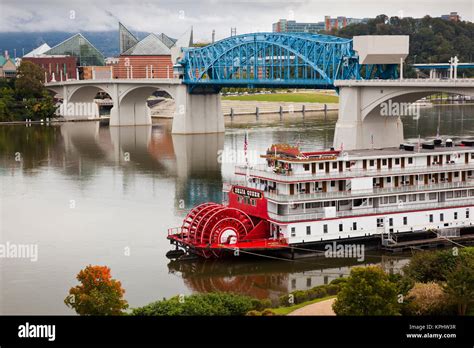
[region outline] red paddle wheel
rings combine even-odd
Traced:
[[[185,219],[181,228],[183,238],[189,243],[200,249],[203,256],[207,258],[213,256],[219,257],[220,251],[211,247],[214,245],[231,245],[245,239],[246,235],[255,227],[251,218],[241,210],[224,206],[220,204],[212,203],[204,203],[197,206],[189,212]]]

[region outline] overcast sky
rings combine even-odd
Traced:
[[[218,39],[229,36],[231,27],[236,27],[238,33],[272,30],[271,24],[280,18],[293,19],[300,22],[313,22],[322,21],[325,15],[353,17],[357,18],[372,17],[382,13],[390,16],[421,17],[427,14],[434,17],[456,10],[465,20],[474,21],[474,0],[302,0],[298,1],[286,0],[152,0],[145,1],[132,0],[0,0],[0,32],[13,31],[68,31],[73,32],[86,31],[116,30],[120,20],[132,31],[141,31],[159,33],[163,32],[173,37],[177,37],[189,27],[194,26],[195,41],[209,41],[214,28]]]

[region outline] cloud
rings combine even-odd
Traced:
[[[392,16],[397,15],[419,17],[426,15],[437,16],[457,10],[463,18],[472,21],[474,14],[474,1],[470,0],[431,1],[425,0],[395,0],[391,1],[367,0],[341,0],[321,1],[299,0],[177,0],[144,1],[124,0],[72,0],[68,1],[50,0],[37,1],[29,0],[0,0],[0,31],[5,32],[67,31],[71,32],[88,31],[117,30],[117,22],[121,21],[133,31],[140,31],[160,33],[164,32],[169,35],[177,37],[192,25],[194,29],[196,40],[209,40],[214,28],[217,39],[229,36],[231,27],[236,27],[238,33],[257,31],[271,31],[271,25],[280,18],[293,19],[302,22],[313,22],[322,21],[325,15],[353,17],[357,18],[372,17],[382,13]]]

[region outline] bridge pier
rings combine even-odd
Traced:
[[[344,150],[363,149],[390,147],[397,147],[404,141],[403,129],[403,125],[399,116],[381,116],[379,108],[372,110],[365,116],[363,108],[364,101],[362,95],[363,91],[363,87],[342,87],[339,91],[339,114],[335,129],[334,140],[334,148],[338,149],[342,146]]]
[[[149,108],[147,105],[147,99],[151,94],[153,90],[152,88],[138,88],[129,92],[122,98],[119,97],[119,89],[116,84],[112,98],[114,105],[110,112],[110,126],[135,126],[152,125],[151,116]]]
[[[172,134],[193,134],[220,133],[225,131],[224,120],[221,105],[221,97],[219,93],[197,94],[189,94],[187,86],[183,85],[176,86],[175,99],[176,110],[173,119]]]

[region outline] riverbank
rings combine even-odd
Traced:
[[[339,101],[339,97],[332,92],[316,92],[310,93],[306,92],[284,93],[256,94],[239,95],[231,96],[223,96],[222,99],[223,101],[227,100],[232,101],[248,101],[271,102],[298,103],[309,103],[332,104],[337,104]]]

